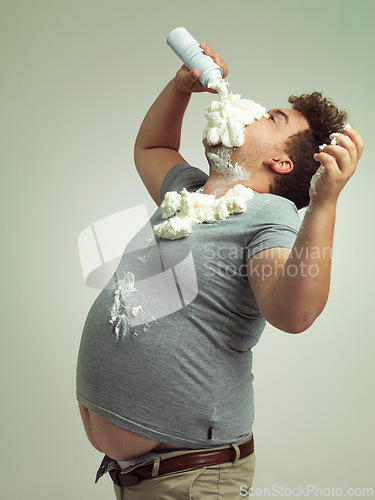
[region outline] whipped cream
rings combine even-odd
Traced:
[[[126,311],[123,299],[129,297],[132,293],[137,291],[134,285],[134,275],[128,271],[124,276],[124,278],[118,282],[117,287],[114,293],[114,300],[110,312],[110,318],[109,322],[113,327],[113,331],[118,339],[121,331],[122,337],[124,337],[129,329],[130,323]],[[138,309],[135,315],[137,315],[142,306],[139,306],[140,309],[134,307],[133,310]]]
[[[208,122],[205,128],[203,135],[209,145],[215,145],[220,143],[229,148],[242,146],[244,142],[244,130],[246,126],[251,124],[255,120],[263,117],[267,117],[266,108],[250,100],[242,99],[241,95],[228,92],[228,85],[224,80],[220,80],[208,86],[217,91],[221,101],[214,101],[205,110],[205,116]]]
[[[142,306],[138,305],[140,306],[133,307],[132,310],[132,314],[133,316],[137,316],[141,311],[142,313]]]
[[[313,194],[316,195],[317,193],[316,188],[316,184],[321,177],[323,177],[323,176],[325,172],[325,167],[322,165],[321,165],[316,172],[312,177],[310,182],[310,186]]]
[[[215,153],[211,152],[207,152],[207,157],[210,161],[211,167],[217,172],[223,175],[226,181],[243,180],[250,178],[250,172],[246,171],[242,166],[240,166],[237,161],[234,166],[230,161],[232,153],[234,152],[236,148],[228,148],[222,145],[220,145],[218,149]]]
[[[193,226],[206,222],[210,222],[226,219],[229,215],[246,211],[247,207],[246,202],[253,197],[254,193],[252,189],[239,184],[226,192],[226,194],[218,199],[212,194],[209,195],[196,192],[190,193],[184,188],[180,193],[174,192],[167,192],[161,205],[162,216],[166,221],[153,227],[153,232],[156,237],[173,240],[188,236],[191,232]]]

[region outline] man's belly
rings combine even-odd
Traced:
[[[152,450],[156,449],[173,448],[175,445],[162,442],[144,437],[122,428],[88,410],[85,406],[79,403],[79,407],[85,430],[88,438],[92,445],[99,451],[116,460],[124,461],[131,460]]]

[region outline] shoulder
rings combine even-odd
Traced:
[[[286,198],[282,197],[278,195],[267,193],[254,193],[254,195],[249,202],[256,208],[261,209],[265,207],[279,208],[298,214],[298,211],[295,204],[291,201]]]
[[[245,246],[247,249],[246,258],[247,260],[260,251],[272,248],[279,247],[292,248],[293,245],[300,228],[301,222],[297,208],[292,202],[285,198],[276,195],[256,193],[253,198],[249,200],[247,207],[248,216],[244,221],[243,232],[245,239]]]
[[[162,201],[167,192],[172,191],[181,191],[184,187],[189,191],[196,190],[205,184],[209,176],[201,170],[186,163],[179,163],[169,170],[164,179],[161,186],[160,195]]]
[[[299,226],[301,222],[300,216],[295,204],[289,200],[280,196],[266,193],[254,193],[254,195],[247,203],[247,219],[253,218],[255,222],[260,224],[263,220],[266,223],[284,224],[295,226]]]

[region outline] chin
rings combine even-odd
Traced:
[[[202,142],[203,145],[205,150],[205,152],[206,156],[208,152],[215,153],[216,153],[219,148],[220,145],[221,147],[221,143],[214,145],[208,144],[206,139],[205,138]]]

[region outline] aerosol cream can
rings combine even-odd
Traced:
[[[199,80],[206,88],[210,83],[221,80],[223,75],[222,69],[214,62],[212,58],[204,54],[203,49],[200,48],[199,44],[186,29],[182,27],[177,27],[167,36],[167,43],[189,69],[197,68],[201,73]]]

